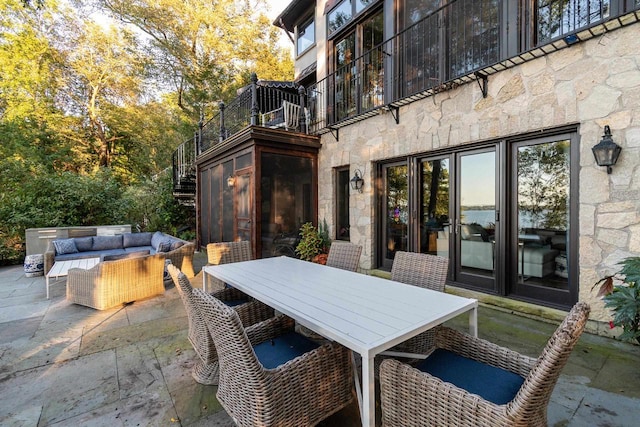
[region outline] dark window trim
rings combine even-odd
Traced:
[[[497,185],[499,189],[499,197],[498,202],[502,211],[501,215],[500,234],[506,237],[509,200],[507,194],[512,183],[512,172],[507,167],[512,168],[510,156],[513,149],[519,142],[550,140],[560,137],[569,139],[571,143],[570,152],[570,226],[568,231],[570,245],[568,249],[570,262],[569,267],[570,287],[565,300],[559,302],[545,301],[508,292],[508,287],[506,283],[508,271],[503,267],[496,271],[497,289],[499,294],[512,299],[528,301],[553,307],[565,309],[578,299],[580,289],[578,265],[579,255],[579,184],[580,162],[580,135],[578,122],[552,128],[515,134],[461,145],[390,158],[374,162],[374,169],[376,173],[376,182],[374,202],[375,210],[374,214],[375,234],[373,238],[375,246],[374,266],[381,269],[390,269],[391,265],[385,258],[385,252],[383,246],[385,239],[385,189],[384,170],[389,166],[406,165],[410,168],[414,165],[426,160],[440,157],[454,156],[458,153],[495,147],[497,159],[500,163],[497,170]],[[415,194],[419,179],[417,174],[409,175],[409,193]],[[505,244],[497,255],[500,259],[500,266],[508,262]],[[411,225],[408,231],[410,241],[415,241],[418,230],[415,225]],[[414,196],[410,201],[409,211],[419,210],[418,199]],[[415,244],[408,248],[415,252]]]

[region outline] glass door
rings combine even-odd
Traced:
[[[388,165],[383,168],[384,186],[384,209],[385,215],[383,237],[385,243],[382,258],[384,267],[390,268],[397,251],[408,251],[409,208],[408,185],[408,167],[405,163],[401,165]]]
[[[497,224],[498,218],[496,190],[496,153],[494,148],[488,150],[460,153],[456,156],[457,160],[457,175],[458,179],[455,203],[455,257],[454,261],[455,269],[455,280],[471,287],[494,291],[496,290],[495,274],[497,266],[496,260]]]
[[[451,229],[449,209],[450,197],[450,162],[448,158],[421,161],[420,167],[420,187],[418,196],[420,200],[419,235],[418,247],[420,252],[449,258],[450,250],[449,246]]]
[[[570,304],[572,300],[569,288],[570,259],[569,254],[569,238],[571,211],[570,190],[570,139],[553,137],[542,140],[524,141],[514,145],[512,152],[513,176],[513,198],[511,202],[512,217],[510,255],[512,292],[518,296],[557,303],[563,305]]]

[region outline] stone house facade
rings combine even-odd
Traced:
[[[384,269],[394,245],[401,249],[441,254],[442,226],[429,237],[424,233],[426,186],[418,177],[433,160],[449,166],[445,234],[456,240],[466,207],[458,199],[463,196],[464,154],[475,150],[495,152],[496,201],[489,247],[493,247],[493,264],[487,267],[492,284],[485,288],[473,284],[473,276],[465,264],[465,242],[451,241],[442,253],[451,257],[451,284],[559,308],[567,307],[577,300],[591,303],[593,321],[608,322],[610,315],[591,288],[602,277],[618,270],[617,262],[640,252],[640,45],[637,3],[626,2],[626,25],[608,26],[577,42],[568,38],[561,48],[552,40],[553,49],[493,71],[476,75],[478,84],[474,80],[447,85],[445,90],[433,91],[404,103],[392,103],[388,94],[379,106],[355,119],[350,115],[325,120],[317,129],[322,144],[318,159],[318,221],[328,223],[331,237],[341,239],[345,221],[341,216],[348,212],[348,240],[362,246],[361,270]],[[549,267],[539,274],[527,272],[527,247],[519,210],[525,204],[519,185],[521,157],[533,144],[553,139],[567,141],[567,177],[571,184],[566,184],[568,220],[560,227],[566,235],[567,247],[552,250],[551,238],[535,245],[550,254]],[[349,26],[332,20],[347,1],[297,1],[291,2],[274,23],[292,33],[299,40],[306,38],[303,48],[296,50],[296,80],[308,87],[332,77],[333,86],[315,111],[329,115],[344,95],[338,87],[343,40],[349,40]],[[402,11],[417,2],[389,1],[353,3],[354,23],[361,12],[362,24],[353,24],[355,44],[362,43],[370,32],[367,25],[378,17],[385,39],[398,32],[395,28]],[[400,238],[392,237],[388,227],[389,165],[406,166],[407,205],[396,209],[396,223],[408,223]],[[605,125],[610,128],[613,139],[623,150],[611,174],[596,164],[591,150],[602,138]],[[363,192],[350,191],[345,195],[339,188],[357,171],[364,180]],[[540,294],[535,288],[568,286],[570,295],[562,300]],[[568,284],[544,284],[544,278],[567,278]],[[604,2],[603,6],[623,8],[622,2]],[[359,89],[365,86],[364,71],[360,71]],[[385,65],[386,77],[398,70]],[[371,64],[371,57],[362,55],[363,64]],[[557,270],[569,266],[568,274]],[[613,15],[610,11],[600,24]],[[342,24],[344,29],[331,31]]]

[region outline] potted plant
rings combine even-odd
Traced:
[[[605,307],[610,308],[614,314],[613,320],[609,323],[611,327],[619,326],[623,328],[623,332],[619,338],[624,341],[636,341],[640,344],[640,257],[629,257],[618,264],[623,266],[619,272],[604,278],[597,282],[594,286],[600,285],[598,296],[602,296],[605,303]]]
[[[301,239],[296,248],[296,252],[300,257],[300,259],[314,262],[322,264],[326,264],[330,242],[328,235],[326,221],[323,227],[316,228],[311,222],[304,223],[300,230]]]

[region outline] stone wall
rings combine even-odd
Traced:
[[[375,223],[373,162],[455,146],[571,124],[578,124],[580,144],[579,207],[579,260],[580,300],[592,303],[592,319],[607,321],[611,318],[591,289],[598,279],[617,270],[616,264],[626,256],[640,255],[640,66],[640,24],[634,24],[498,73],[489,77],[487,98],[483,98],[478,85],[471,83],[407,105],[400,110],[400,124],[396,124],[391,114],[387,112],[340,129],[338,142],[331,133],[323,134],[319,160],[319,220],[325,219],[332,229],[335,218],[333,168],[350,164],[352,174],[357,167],[364,173],[365,184],[363,193],[350,193],[351,241],[364,246],[361,269],[373,268]],[[591,149],[601,138],[605,124],[609,125],[615,142],[622,146],[622,153],[611,175],[595,164]]]

